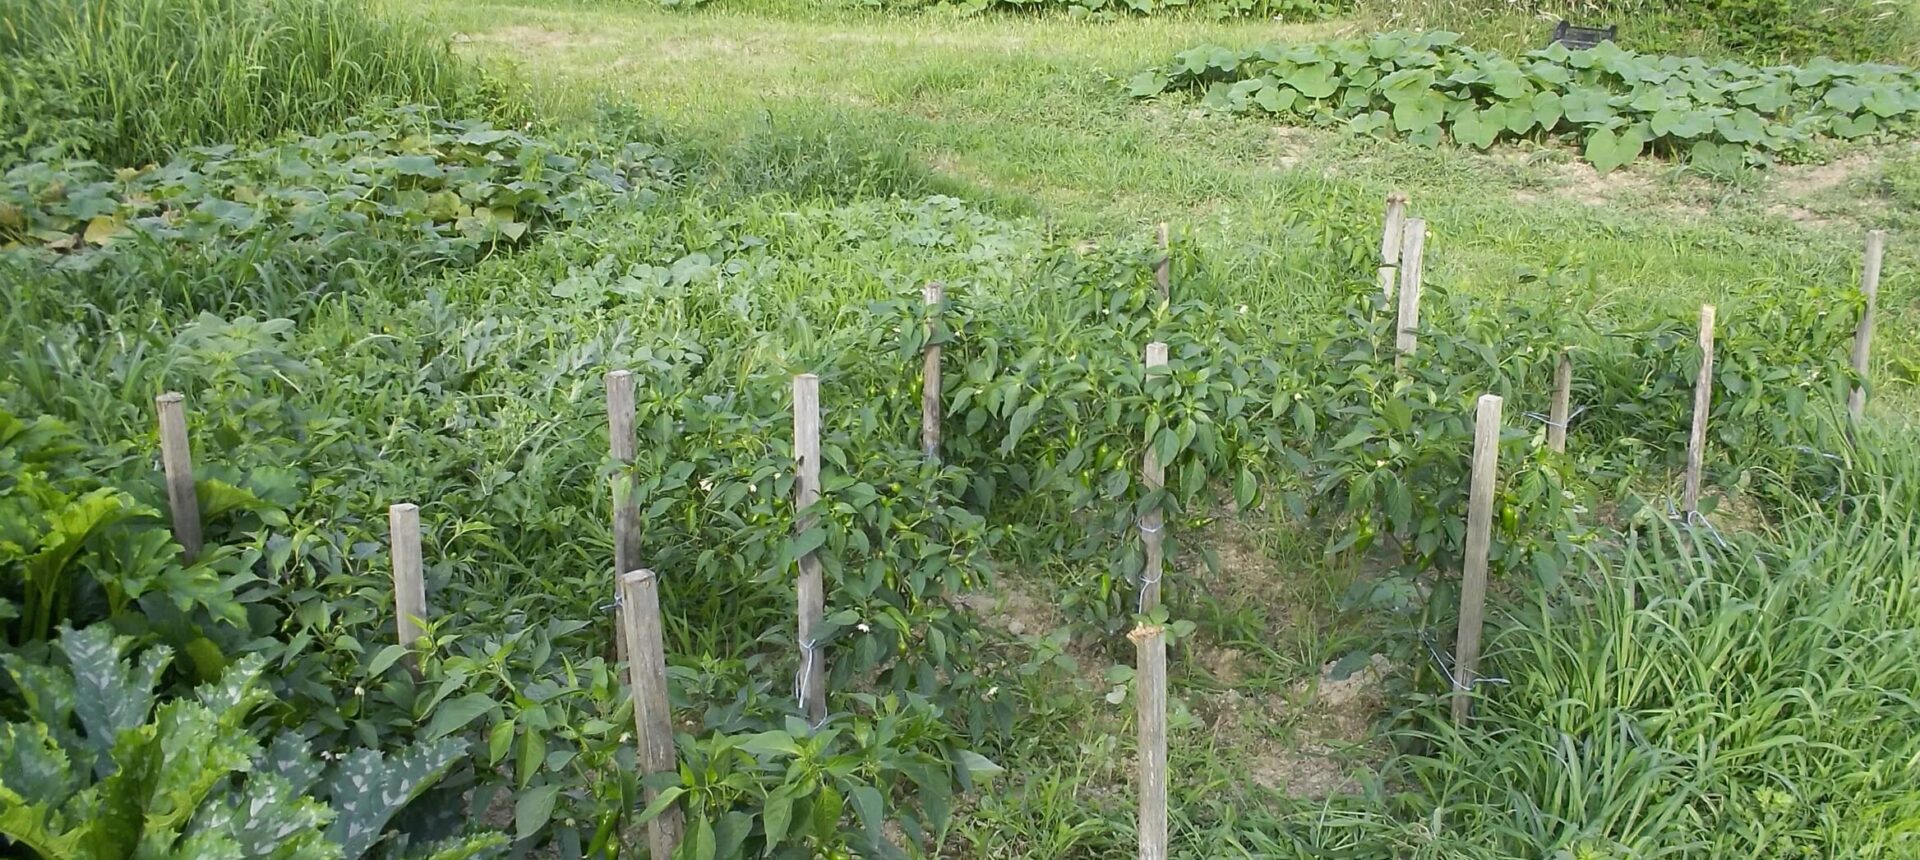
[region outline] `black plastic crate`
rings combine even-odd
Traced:
[[[1585,49],[1594,47],[1603,42],[1613,40],[1617,34],[1617,25],[1610,25],[1604,28],[1582,27],[1571,25],[1569,21],[1562,19],[1554,30],[1551,44],[1560,44],[1572,49]]]

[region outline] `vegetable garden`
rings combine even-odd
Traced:
[[[1272,262],[1252,271],[1184,226],[1086,230],[946,196],[880,199],[742,191],[667,135],[614,109],[574,131],[463,115],[464,82],[437,100],[179,148],[156,163],[85,160],[131,144],[110,134],[81,149],[39,145],[0,178],[0,363],[0,847],[42,858],[1113,857],[1910,856],[1920,841],[1916,508],[1920,453],[1866,352],[1876,312],[1898,333],[1906,318],[1878,298],[1884,233],[1842,274],[1751,283],[1716,299],[1717,314],[1490,298],[1437,274],[1456,247],[1449,218],[1396,194],[1386,208],[1293,207],[1237,239]],[[1135,81],[1136,95],[1204,89],[1209,104],[1355,125],[1381,121],[1418,140],[1577,136],[1638,134],[1661,155],[1799,156],[1849,122],[1870,137],[1906,129],[1911,71],[1811,64],[1795,69],[1657,62],[1606,49],[1505,60],[1429,35],[1242,51],[1197,50]],[[1226,645],[1276,635],[1260,607],[1227,596],[1218,536],[1227,523],[1266,523],[1339,615],[1299,661],[1319,684],[1372,664],[1391,674],[1357,788],[1307,798],[1255,788],[1197,755],[1239,756],[1206,704],[1234,686],[1209,667]],[[1060,629],[1033,629],[984,598],[1039,593]]]

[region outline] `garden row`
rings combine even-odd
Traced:
[[[1274,44],[1245,51],[1204,45],[1182,52],[1168,65],[1143,71],[1131,79],[1128,92],[1139,99],[1174,92],[1201,94],[1206,107],[1231,112],[1258,112],[1371,134],[1394,134],[1431,146],[1446,138],[1483,150],[1504,139],[1566,139],[1582,147],[1588,161],[1604,173],[1649,152],[1691,161],[1707,170],[1723,171],[1770,158],[1805,158],[1822,139],[1852,139],[1907,135],[1920,111],[1920,74],[1909,68],[1870,64],[1842,64],[1821,58],[1802,66],[1757,66],[1739,62],[1638,55],[1607,42],[1591,49],[1571,50],[1558,44],[1515,58],[1463,46],[1457,34],[1394,32],[1363,38],[1294,45]]]

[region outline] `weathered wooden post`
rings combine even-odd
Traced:
[[[1689,516],[1697,512],[1702,486],[1702,476],[1713,380],[1715,309],[1713,305],[1703,305],[1701,309],[1698,338],[1701,360],[1695,388],[1692,425],[1690,434],[1681,514]]]
[[[411,652],[418,648],[425,637],[422,625],[427,613],[425,597],[418,506],[411,503],[392,504],[389,510],[390,544],[396,617],[397,642]],[[418,653],[410,653],[403,659],[410,672],[418,673]]]
[[[628,370],[615,370],[606,374],[605,380],[611,457],[617,469],[612,482],[615,591],[619,595],[619,578],[623,572],[640,569],[640,514],[636,496],[637,477],[632,470],[637,451],[634,378]],[[616,660],[625,661],[630,653],[625,624],[615,624]]]
[[[203,547],[201,523],[188,433],[184,415],[184,396],[176,391],[158,395],[156,402],[162,457],[170,510],[172,531],[176,540],[183,547],[182,558],[190,564],[198,557]]]
[[[1479,398],[1476,416],[1465,551],[1455,658],[1452,716],[1456,724],[1464,725],[1471,716],[1473,686],[1476,682],[1484,619],[1493,507],[1498,464],[1498,451],[1503,400],[1499,395],[1486,394]]]
[[[818,726],[826,717],[825,667],[821,644],[816,638],[824,616],[824,588],[822,564],[815,550],[800,556],[797,586],[798,618],[798,640],[801,662],[798,672],[798,696],[811,724]],[[795,511],[804,512],[820,499],[820,439],[819,380],[815,374],[802,374],[793,378],[794,420],[794,457],[796,462]],[[817,516],[803,512],[796,524],[796,536],[817,527]]]
[[[1557,358],[1554,381],[1554,388],[1550,408],[1547,433],[1548,448],[1555,452],[1564,452],[1566,448],[1566,437],[1570,415],[1570,399],[1572,376],[1571,349],[1562,349]]]
[[[942,387],[941,368],[942,346],[932,340],[938,328],[937,317],[944,299],[944,288],[942,282],[932,281],[923,287],[923,298],[928,318],[926,333],[928,341],[924,348],[922,398],[922,443],[923,455],[930,460],[937,460],[940,445],[942,414],[941,391]]]
[[[1142,534],[1145,553],[1138,608],[1141,613],[1148,613],[1159,605],[1164,561],[1164,515],[1156,504],[1141,515],[1138,527]],[[1142,482],[1150,494],[1164,488],[1164,465],[1160,460],[1152,438],[1148,438],[1142,466]],[[1145,364],[1148,374],[1152,374],[1154,368],[1164,367],[1168,360],[1168,347],[1164,342],[1154,341],[1146,347]]]
[[[1401,258],[1400,279],[1398,295],[1398,314],[1396,326],[1396,351],[1395,366],[1398,371],[1416,349],[1423,270],[1424,243],[1426,236],[1426,222],[1422,219],[1411,219],[1406,222]]]
[[[1137,645],[1138,727],[1139,806],[1138,829],[1139,857],[1143,860],[1167,860],[1169,848],[1167,754],[1167,683],[1165,630],[1160,626],[1147,623],[1135,628],[1128,636]]]
[[[1864,297],[1864,307],[1857,325],[1851,356],[1852,367],[1858,380],[1849,394],[1848,408],[1850,418],[1856,426],[1863,418],[1867,383],[1870,373],[1870,358],[1871,344],[1874,334],[1878,287],[1881,273],[1885,234],[1884,230],[1871,230],[1867,235],[1860,289]]]
[[[1396,190],[1387,194],[1380,258],[1383,266],[1398,266],[1401,262],[1401,255],[1408,197],[1404,192]]]
[[[1167,222],[1160,222],[1157,227],[1157,242],[1161,253],[1161,257],[1156,267],[1155,281],[1163,302],[1170,302],[1170,263],[1171,259],[1169,226]]]
[[[1149,622],[1136,627],[1128,636],[1137,646],[1136,662],[1139,788],[1138,842],[1140,860],[1165,860],[1168,854],[1166,642],[1164,628]],[[1138,609],[1144,615],[1159,607],[1164,560],[1164,517],[1158,505],[1151,505],[1138,522],[1145,549]],[[1142,466],[1142,484],[1150,494],[1164,488],[1164,466],[1149,436]],[[1168,363],[1168,346],[1158,341],[1148,344],[1144,362],[1149,374]]]
[[[633,695],[636,732],[636,762],[643,777],[676,771],[672,721],[656,575],[652,570],[638,570],[625,573],[619,580],[622,638],[629,643],[628,681]],[[670,858],[684,834],[683,811],[673,804],[647,823],[650,857]],[[643,786],[643,797],[649,806],[658,799],[659,789]]]

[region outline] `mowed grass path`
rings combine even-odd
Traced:
[[[960,16],[939,10],[915,14],[746,7],[734,0],[687,12],[645,6],[395,0],[433,16],[472,54],[516,63],[543,115],[587,118],[603,98],[623,102],[721,150],[794,140],[834,154],[855,193],[864,170],[885,174],[857,152],[900,156],[934,178],[926,187],[968,197],[1003,212],[1040,214],[1075,235],[1147,231],[1155,220],[1172,220],[1183,244],[1215,271],[1243,279],[1250,299],[1270,307],[1296,289],[1280,263],[1298,209],[1330,213],[1357,236],[1377,232],[1381,198],[1392,188],[1405,189],[1430,227],[1428,282],[1494,300],[1517,299],[1632,320],[1652,306],[1681,310],[1743,288],[1853,283],[1858,277],[1861,235],[1867,227],[1894,226],[1883,289],[1882,379],[1910,373],[1920,321],[1904,229],[1915,213],[1876,192],[1884,163],[1905,150],[1855,152],[1829,167],[1796,167],[1726,183],[1694,178],[1669,163],[1647,161],[1598,177],[1564,146],[1502,146],[1483,154],[1447,146],[1437,149],[1207,114],[1185,99],[1143,104],[1124,97],[1122,82],[1129,74],[1203,41],[1238,46],[1360,32],[1359,23],[1216,22],[1185,18],[1086,23],[1060,17]],[[1895,384],[1880,401],[1908,412],[1914,395]],[[1722,308],[1723,325],[1737,325],[1738,302]],[[876,180],[873,193],[895,190]]]

